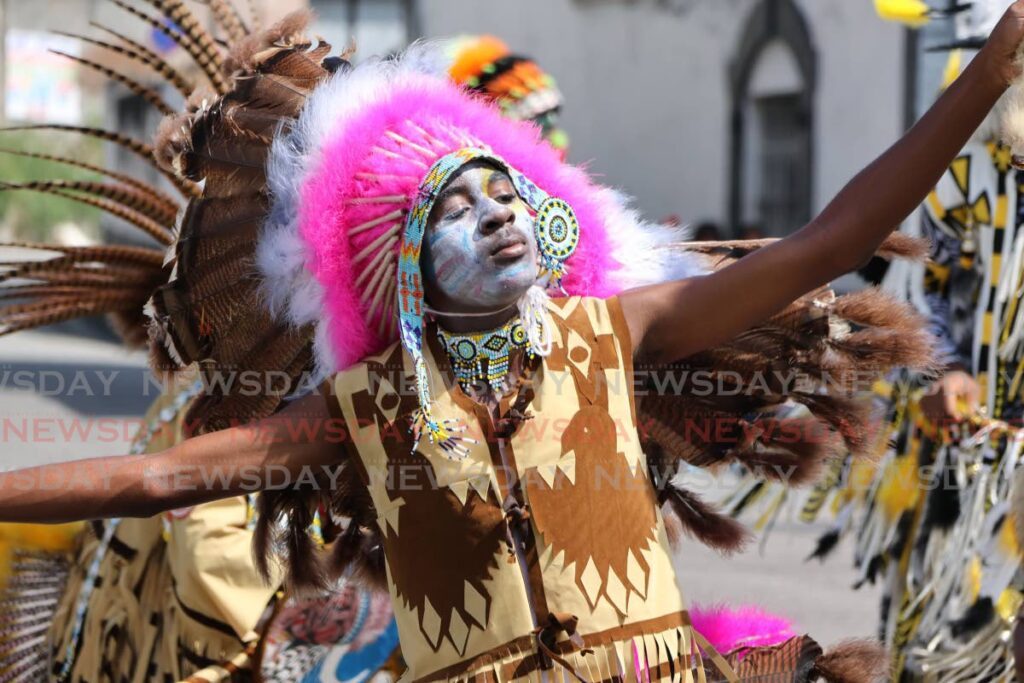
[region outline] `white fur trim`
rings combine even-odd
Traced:
[[[613,252],[620,265],[613,275],[622,289],[627,289],[706,274],[710,271],[700,255],[668,247],[691,239],[690,229],[683,227],[676,227],[645,221],[630,205],[630,200],[622,193],[609,189],[603,189],[601,200],[606,206],[605,211],[609,238],[613,244]]]

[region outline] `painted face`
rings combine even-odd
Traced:
[[[434,203],[425,234],[421,265],[427,300],[432,307],[455,312],[470,312],[494,310],[515,302],[537,279],[539,270],[538,249],[533,232],[533,219],[528,207],[518,195],[508,175],[489,166],[475,163],[468,165],[448,183]]]

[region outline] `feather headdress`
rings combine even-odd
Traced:
[[[548,195],[563,198],[574,210],[579,222],[581,239],[562,285],[572,294],[607,296],[645,281],[660,281],[703,271],[699,260],[658,248],[679,240],[680,235],[665,227],[640,222],[620,194],[594,184],[582,170],[563,163],[530,125],[508,121],[494,107],[472,97],[450,82],[435,76],[436,48],[420,43],[397,59],[372,61],[335,75],[313,94],[294,128],[274,142],[267,176],[274,202],[258,248],[265,297],[273,309],[295,325],[317,325],[317,363],[323,375],[346,367],[398,340],[398,328],[392,322],[375,289],[394,297],[403,230],[430,167],[444,156],[465,148],[483,148],[519,172]],[[375,273],[390,274],[378,283],[371,280]]]

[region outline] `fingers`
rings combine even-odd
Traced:
[[[942,392],[943,406],[946,418],[958,419],[960,411],[958,405],[960,397],[959,392],[954,390],[952,391],[945,390]]]
[[[980,408],[980,397],[981,389],[979,383],[972,377],[968,377],[965,389],[965,397],[972,414],[977,413]],[[1024,0],[1019,0],[1023,5]]]

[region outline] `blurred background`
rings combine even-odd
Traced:
[[[786,235],[807,222],[858,171],[895,140],[923,112],[938,90],[947,56],[927,49],[949,39],[953,25],[936,21],[918,32],[880,21],[869,0],[235,0],[246,14],[251,6],[268,22],[304,6],[317,12],[315,31],[340,51],[355,43],[357,58],[394,52],[416,39],[491,32],[553,74],[566,99],[560,123],[573,140],[568,160],[585,165],[605,183],[626,190],[646,217],[695,225],[705,239]],[[93,425],[97,419],[133,420],[149,404],[144,355],[124,352],[101,322],[67,324],[54,331],[0,338],[0,442],[5,466],[123,451],[131,432],[115,444],[93,432],[60,433],[67,421]],[[0,124],[10,127],[48,122],[105,127],[143,139],[153,134],[160,117],[140,98],[51,51],[93,58],[101,51],[52,31],[100,34],[88,24],[96,20],[149,47],[183,69],[192,63],[174,45],[108,0],[0,0]],[[855,575],[844,558],[835,557],[825,569],[803,563],[820,529],[783,522],[762,555],[757,548],[729,561],[695,546],[683,577],[686,593],[698,600],[752,600],[787,614],[827,642],[843,636],[874,634],[878,599],[874,590],[850,591]],[[0,240],[57,240],[68,244],[138,239],[137,232],[78,203],[31,192],[0,191]],[[0,132],[0,150],[28,150],[88,158],[157,182],[156,172],[129,154],[76,135],[30,131]],[[0,181],[87,177],[43,161],[0,154]],[[118,373],[102,396],[67,390],[82,372],[91,389],[104,388],[105,373]],[[45,378],[64,383],[64,391],[46,391]],[[851,275],[838,288],[854,289],[864,282]],[[33,378],[22,385],[9,379],[24,370]],[[172,89],[161,93],[174,106],[180,103]],[[103,53],[102,62],[132,69]],[[149,73],[135,69],[133,77],[151,82]],[[206,20],[203,3],[188,2]],[[946,7],[947,0],[932,0],[932,7]]]

